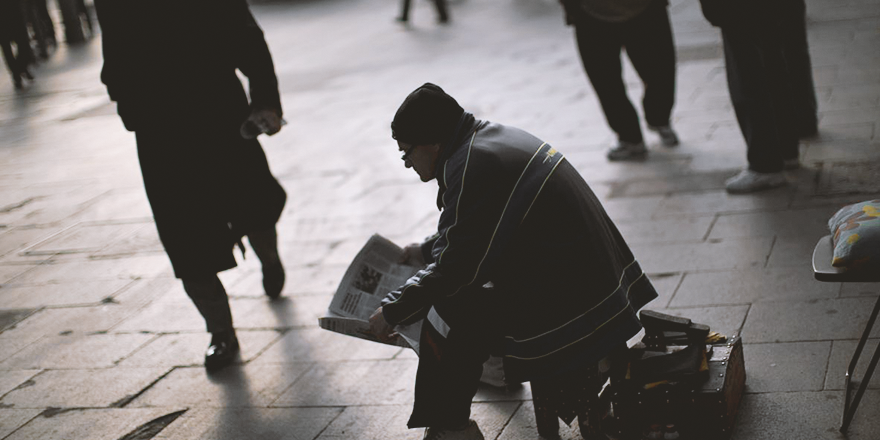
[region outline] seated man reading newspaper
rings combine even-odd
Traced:
[[[423,320],[413,411],[408,423],[409,428],[427,427],[426,438],[483,438],[475,422],[470,419],[470,404],[478,386],[483,364],[490,353],[503,355],[506,380],[511,383],[551,379],[595,368],[604,359],[636,342],[643,332],[636,311],[658,296],[612,221],[578,171],[554,147],[519,129],[477,119],[435,84],[426,83],[410,94],[398,109],[391,127],[406,167],[413,168],[424,182],[437,179],[440,215],[437,234],[421,246],[421,254],[409,246],[408,255],[424,259],[428,266],[386,297],[370,319],[371,332],[383,341],[396,338],[394,327]]]

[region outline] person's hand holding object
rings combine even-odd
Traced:
[[[373,335],[377,337],[380,341],[388,343],[393,342],[398,337],[398,333],[394,331],[394,327],[386,321],[382,312],[382,307],[378,307],[374,312],[369,319],[370,325],[370,330]]]
[[[240,129],[241,136],[246,139],[251,139],[255,138],[260,134],[265,133],[271,136],[278,132],[286,122],[281,118],[276,110],[268,109],[254,109],[242,125]]]
[[[398,261],[398,263],[416,267],[423,267],[426,265],[420,244],[415,243],[408,245],[404,248]]]

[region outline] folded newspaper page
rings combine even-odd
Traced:
[[[370,238],[351,263],[341,281],[328,309],[327,315],[319,319],[320,327],[334,332],[382,343],[369,332],[369,317],[380,305],[387,293],[405,284],[406,280],[415,274],[420,269],[398,263],[403,250],[391,241],[377,234]],[[418,354],[418,342],[421,329],[421,322],[407,326],[399,326],[395,329],[401,336],[392,345],[413,348]]]

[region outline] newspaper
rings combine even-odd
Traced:
[[[369,317],[379,306],[386,294],[405,284],[407,280],[417,272],[419,268],[398,263],[403,250],[391,241],[375,233],[367,242],[354,259],[344,275],[328,309],[327,316],[318,319],[320,327],[334,332],[382,343],[369,332]],[[418,344],[421,328],[421,321],[415,324],[395,327],[400,337],[390,345],[412,348],[418,354]]]

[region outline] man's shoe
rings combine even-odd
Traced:
[[[608,160],[615,161],[638,160],[642,159],[648,154],[644,142],[632,143],[630,142],[620,141],[617,146],[608,151],[607,156]]]
[[[285,272],[282,264],[280,260],[277,244],[277,234],[274,227],[268,229],[252,232],[247,235],[250,243],[262,265],[263,283],[265,293],[272,299],[280,297],[285,281]]]
[[[264,264],[262,268],[264,291],[269,298],[274,300],[280,297],[285,283],[285,272],[280,260],[276,260],[273,264]]]
[[[760,173],[749,169],[745,169],[737,175],[731,178],[726,181],[726,189],[728,193],[735,194],[740,194],[749,193],[779,187],[787,183],[785,176],[782,172],[770,173]]]
[[[648,125],[648,129],[655,132],[660,136],[662,145],[669,147],[671,147],[679,145],[679,140],[676,132],[672,129],[670,125],[662,126],[654,126]]]
[[[207,370],[212,371],[218,370],[232,363],[236,358],[240,350],[239,343],[233,329],[229,331],[213,333],[211,343],[206,351],[205,360],[205,366]]]
[[[423,440],[484,440],[484,437],[477,424],[474,420],[469,420],[465,427],[457,430],[451,429],[432,428],[430,427],[426,429]]]

